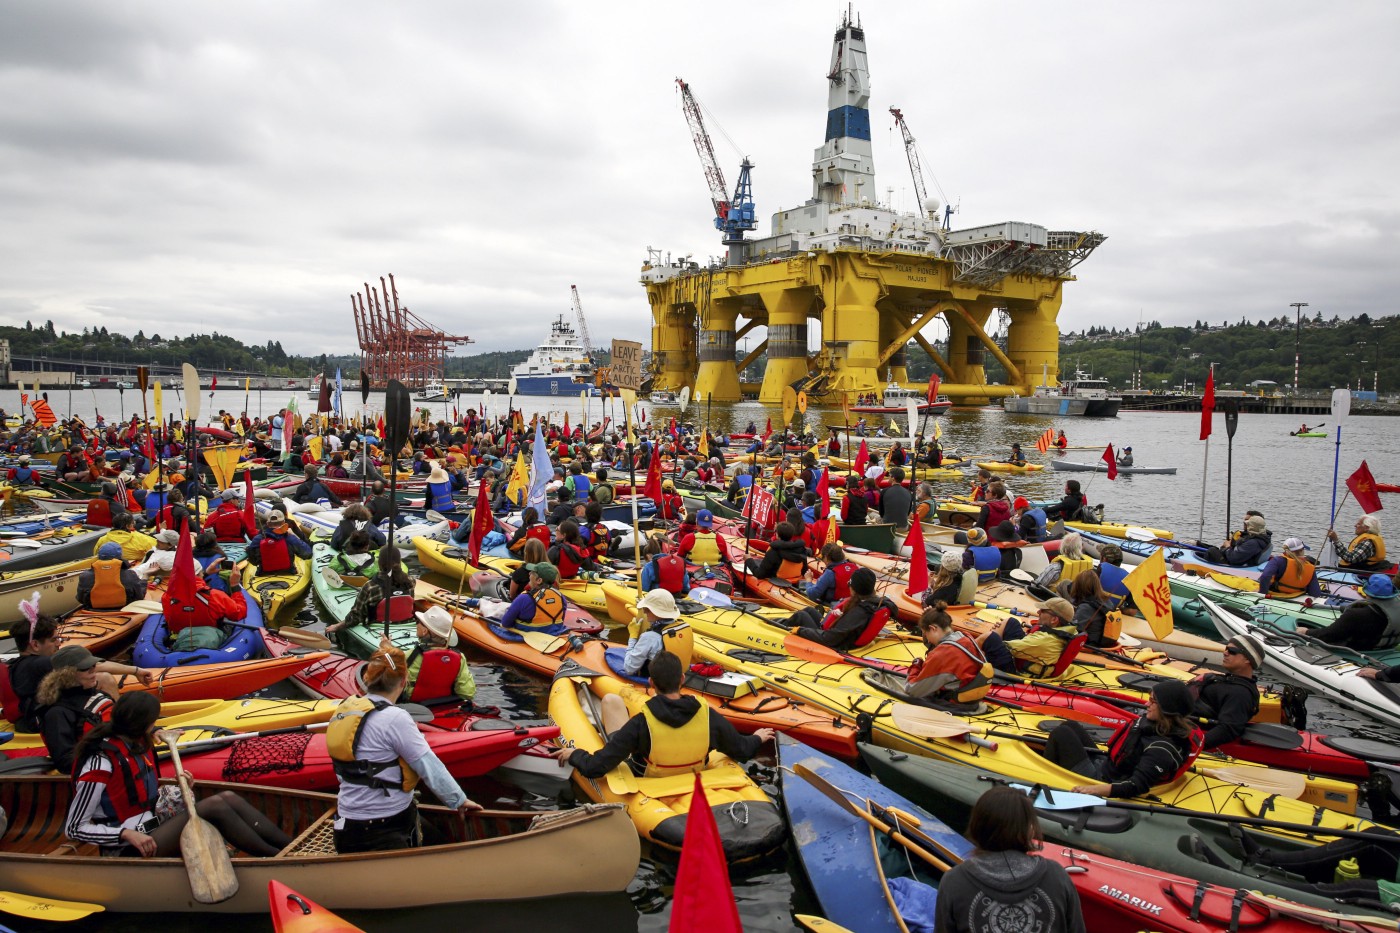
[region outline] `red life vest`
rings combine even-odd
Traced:
[[[182,603],[167,590],[161,599],[167,630],[173,634],[188,628],[205,626],[209,627],[216,626],[221,619],[210,606],[207,587],[198,587],[190,603]]]
[[[657,585],[661,588],[675,595],[679,595],[682,591],[685,583],[686,563],[684,559],[674,554],[666,554],[653,558],[653,563],[656,569]]]
[[[214,529],[218,541],[225,542],[241,542],[247,540],[245,517],[242,510],[231,503],[224,503],[212,514],[210,523]]]
[[[461,653],[445,648],[433,648],[422,652],[420,668],[409,698],[409,702],[424,703],[455,696],[455,685],[464,661]]]
[[[849,583],[852,576],[858,568],[853,562],[848,560],[841,563],[832,565],[828,568],[833,572],[835,578],[834,599],[846,600],[851,594]]]
[[[988,511],[987,530],[994,528],[1002,522],[1010,519],[1012,515],[1011,504],[1004,499],[994,499],[985,501]]]
[[[77,775],[84,762],[75,761],[75,781],[106,784],[106,788],[101,805],[104,815],[109,821],[119,824],[134,816],[154,810],[158,792],[158,763],[153,748],[139,754],[134,754],[124,740],[113,737],[100,742],[96,749],[111,761],[114,770],[110,773],[96,770]]]
[[[561,542],[558,546],[558,559],[559,571],[561,579],[574,579],[588,558],[581,548],[567,542]]]
[[[1144,736],[1143,731],[1146,727],[1146,719],[1140,719],[1126,723],[1120,727],[1109,740],[1107,747],[1110,760],[1116,765],[1121,765],[1130,757],[1134,756],[1144,741],[1150,742],[1155,736]],[[1168,784],[1177,779],[1188,770],[1202,751],[1204,743],[1204,732],[1198,727],[1193,729],[1188,739],[1189,749],[1183,756],[1179,747],[1175,743],[1171,743],[1172,753],[1182,759],[1173,773],[1159,784]]]
[[[415,621],[415,608],[412,594],[397,590],[379,601],[375,608],[375,621],[379,623],[403,623]]]
[[[285,535],[277,535],[269,533],[265,533],[262,540],[259,544],[259,571],[268,574],[288,572],[293,568],[293,557]]]
[[[175,528],[176,526],[173,517],[174,506],[166,503],[158,512],[155,519],[157,527],[164,528]]]
[[[683,501],[680,496],[674,493],[663,493],[657,503],[659,517],[668,520],[679,518],[683,511]]]
[[[550,529],[543,523],[538,523],[529,527],[526,532],[526,540],[532,539],[540,541],[547,550],[552,543]]]
[[[601,522],[591,527],[592,536],[591,549],[595,560],[606,557],[610,550],[610,529]]]
[[[96,498],[88,501],[86,517],[86,524],[101,527],[112,527],[110,502],[104,498]]]

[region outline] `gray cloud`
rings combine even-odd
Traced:
[[[751,4],[739,20],[695,6],[321,2],[88,3],[10,4],[0,9],[0,253],[7,258],[0,299],[5,318],[170,333],[218,328],[253,343],[275,336],[295,352],[354,349],[348,294],[392,270],[404,301],[420,315],[491,350],[532,344],[579,285],[595,337],[644,334],[650,318],[636,277],[647,245],[704,258],[722,250],[672,79],[683,75],[710,110],[718,155],[732,185],[741,153],[751,156],[761,217],[809,197],[811,156],[823,133],[830,40],[845,4]],[[966,225],[1014,219],[1110,234],[1065,292],[1064,327],[1155,318],[1169,322],[1274,317],[1298,299],[1327,314],[1392,313],[1400,197],[1389,176],[1400,161],[1400,88],[1388,65],[1400,7],[1377,1],[1322,8],[1296,0],[1145,7],[1105,1],[1051,6],[1015,1],[994,6],[881,2],[864,10],[873,80],[872,123],[880,195],[910,206],[911,181],[886,109],[903,108],[930,170]]]

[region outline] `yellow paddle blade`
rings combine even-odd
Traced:
[[[522,637],[526,644],[536,650],[546,654],[552,654],[566,646],[569,642],[564,636],[552,635],[541,632],[527,632],[522,632]]]
[[[974,732],[985,732],[985,727],[979,726],[947,713],[941,711],[905,703],[895,703],[892,710],[892,718],[897,728],[914,735],[929,738],[945,738],[963,735]]]
[[[1306,787],[1306,777],[1300,773],[1266,768],[1239,766],[1229,766],[1217,768],[1203,767],[1198,769],[1203,773],[1228,782],[1251,787],[1264,792],[1297,799],[1304,794]]]
[[[823,918],[804,914],[797,914],[796,919],[806,929],[815,933],[852,933],[847,928]]]
[[[80,919],[93,913],[105,911],[105,907],[98,904],[33,897],[8,891],[0,891],[0,910],[18,916],[31,917],[48,921],[70,921]]]
[[[163,613],[163,606],[158,600],[142,599],[131,602],[122,608],[121,612],[132,613],[157,614]]]

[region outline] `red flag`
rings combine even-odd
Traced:
[[[458,407],[454,405],[453,408],[453,422],[460,422],[460,417]]]
[[[941,382],[939,375],[935,373],[930,376],[928,385],[927,396],[927,401],[931,403],[935,402],[937,398],[937,392]]]
[[[744,933],[730,883],[728,866],[719,833],[698,773],[695,778],[695,788],[689,811],[674,890],[669,933]]]
[[[657,507],[660,513],[663,494],[660,468],[661,464],[660,450],[653,450],[650,460],[647,475],[641,495],[651,498]]]
[[[764,432],[761,439],[766,443],[772,432],[771,415],[767,420]]]
[[[1036,445],[1037,450],[1042,454],[1047,453],[1051,442],[1050,430],[1048,429],[1037,438]]]
[[[1366,514],[1382,510],[1382,504],[1375,480],[1364,459],[1359,468],[1346,479],[1346,485]]]
[[[1100,458],[1107,464],[1107,478],[1114,481],[1118,475],[1118,471],[1114,450],[1110,442]]]
[[[929,585],[929,576],[926,547],[917,512],[912,515],[910,529],[903,544],[911,549],[909,580],[906,592],[910,597],[915,596],[927,590]]]
[[[480,483],[477,503],[473,512],[472,525],[469,541],[469,551],[473,565],[479,565],[481,546],[485,536],[494,528],[494,516],[492,512],[488,491],[489,484],[484,481]]]
[[[1202,418],[1201,423],[1200,440],[1207,440],[1212,432],[1212,417],[1215,405],[1215,390],[1214,375],[1212,365],[1205,385],[1201,406]]]
[[[862,439],[852,469],[852,477],[858,484],[869,464],[869,453],[865,439]]]
[[[254,492],[252,463],[247,463],[245,470],[245,502],[243,515],[246,533],[251,537],[256,535],[257,531],[256,516],[254,506],[255,499]]]
[[[569,420],[569,414],[566,410],[563,423],[562,432],[565,438],[569,437],[570,433]]]
[[[823,505],[820,517],[829,518],[831,514],[831,506],[829,488],[829,468],[821,468],[821,473],[814,490],[818,496]]]
[[[187,522],[182,521],[173,569],[161,601],[168,627],[172,632],[184,627],[170,624],[179,621],[182,614],[193,614],[196,610],[195,602],[197,593],[195,564]]]
[[[217,376],[211,376],[211,382],[210,389],[212,395],[217,386]]]
[[[376,436],[380,438],[381,444],[384,444],[385,428],[385,421],[382,413],[376,417]]]

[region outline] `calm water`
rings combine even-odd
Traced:
[[[1122,476],[1111,482],[1102,474],[1056,474],[1049,471],[1010,478],[1011,489],[1032,498],[1057,498],[1066,477],[1080,479],[1092,503],[1104,503],[1107,518],[1171,529],[1181,538],[1196,538],[1204,476],[1206,540],[1222,536],[1226,529],[1227,442],[1223,417],[1216,417],[1207,466],[1196,414],[1129,412],[1107,421],[1006,415],[998,410],[969,410],[941,416],[944,445],[984,459],[1006,456],[1011,442],[1019,442],[1032,462],[1049,462],[1033,449],[1036,436],[1047,427],[1065,430],[1071,445],[1098,448],[1068,452],[1067,458],[1087,462],[1097,459],[1104,445],[1132,446],[1138,466],[1177,466],[1176,476]],[[1298,534],[1317,550],[1329,522],[1337,423],[1327,421],[1328,438],[1299,439],[1288,436],[1300,423],[1292,416],[1242,415],[1233,445],[1232,523],[1237,526],[1246,508],[1264,512],[1277,540]],[[561,931],[664,931],[667,927],[674,862],[645,860],[627,895],[386,913],[346,913],[369,932],[445,929],[469,915],[474,925],[528,923]],[[793,912],[815,912],[815,904],[790,850],[762,864],[735,869],[732,877],[745,929],[751,931],[791,931]],[[1379,481],[1400,482],[1400,422],[1369,416],[1346,421],[1340,450],[1342,479],[1366,458]],[[547,683],[508,666],[472,656],[481,702],[498,705],[515,719],[545,715]],[[464,782],[473,799],[506,807],[542,808],[571,798],[568,788],[521,788],[487,778]],[[753,403],[715,406],[707,413],[713,431],[742,430],[752,420],[762,429],[767,418],[781,419],[781,410]],[[111,418],[140,406],[139,392],[73,391],[75,412],[91,422],[95,407]],[[271,928],[263,918],[161,917],[159,923],[168,931],[254,930]],[[516,407],[530,413],[546,411],[577,424],[585,410],[581,399],[515,398]],[[1329,731],[1373,730],[1345,711],[1313,699],[1313,727]],[[153,917],[95,918],[65,927],[71,930],[148,930]],[[609,414],[616,420],[622,411],[617,401],[590,400],[589,423]],[[243,411],[242,393],[218,392],[212,407]],[[264,392],[262,411],[269,414],[288,403],[289,393]],[[811,409],[808,422],[840,425],[842,413]],[[1345,533],[1361,512],[1348,500],[1336,522]],[[50,391],[50,402],[61,417],[68,412],[66,391]],[[757,776],[772,789],[772,759],[757,761]],[[966,491],[965,480],[935,484],[940,496]],[[318,606],[310,599],[297,614],[299,622],[315,621]],[[704,406],[692,406],[683,418],[704,425],[707,415]],[[13,390],[0,392],[0,405],[13,412],[19,400]],[[677,409],[657,406],[652,417],[664,419],[680,414]],[[358,394],[346,393],[347,412],[358,413]],[[315,407],[302,391],[295,397],[302,412]],[[503,412],[504,398],[488,399],[488,412]],[[457,401],[460,410],[483,401],[473,394]],[[367,410],[379,412],[382,396],[372,396]],[[167,394],[167,408],[180,409],[174,392]],[[259,412],[258,392],[253,392],[249,411]],[[423,403],[439,418],[442,406]],[[201,403],[211,409],[207,392]]]

